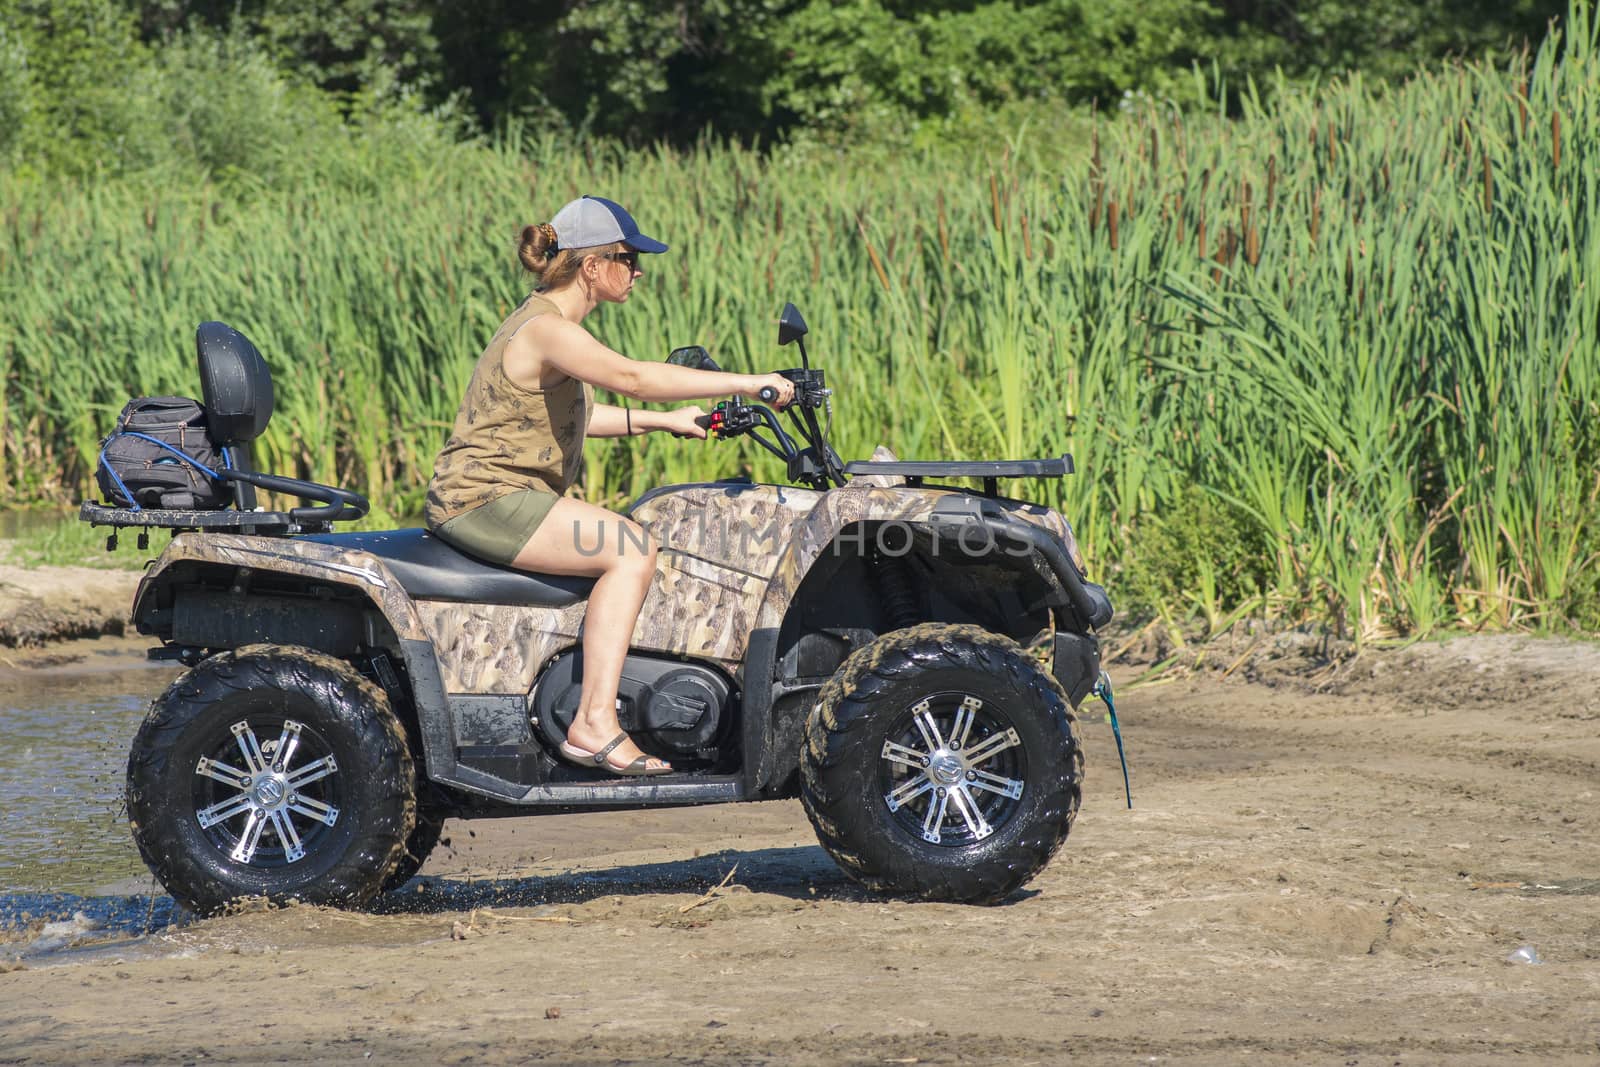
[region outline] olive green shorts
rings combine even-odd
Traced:
[[[464,552],[484,560],[503,565],[511,564],[560,497],[552,493],[521,489],[454,517],[432,530],[437,536]]]

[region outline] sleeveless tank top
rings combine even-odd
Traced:
[[[536,292],[500,325],[475,367],[446,445],[437,457],[426,500],[425,521],[433,529],[452,518],[522,489],[564,495],[579,473],[586,430],[593,407],[593,387],[569,376],[550,388],[530,390],[517,385],[504,374],[503,362],[506,345],[519,328],[540,314],[560,314],[556,305]]]

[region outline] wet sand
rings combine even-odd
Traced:
[[[90,1062],[1013,1063],[1593,1063],[1600,1058],[1600,683],[1600,648],[1575,642],[1496,636],[1324,661],[1291,640],[1254,638],[1244,660],[1220,648],[1186,678],[1126,692],[1121,702],[1137,807],[1125,811],[1109,727],[1086,727],[1089,773],[1084,810],[1062,853],[1032,885],[998,908],[882,901],[855,890],[820,850],[797,803],[454,823],[418,881],[364,914],[297,907],[193,922],[139,938],[26,956],[0,977],[0,1062]],[[1542,964],[1505,962],[1521,944],[1534,945]],[[146,878],[110,889],[148,893]],[[1125,691],[1140,667],[1118,665]]]
[[[127,630],[134,592],[142,571],[50,566],[27,568],[0,562],[0,658],[0,668],[17,660],[7,649],[35,647],[65,640],[122,634]]]

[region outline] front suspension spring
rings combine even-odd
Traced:
[[[894,629],[902,629],[915,624],[920,618],[919,602],[906,561],[903,557],[892,557],[874,554],[874,568],[886,616]]]

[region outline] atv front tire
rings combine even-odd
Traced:
[[[385,879],[380,891],[386,893],[402,888],[414,878],[441,840],[443,829],[447,816],[443,811],[435,811],[419,805],[413,830],[406,841],[395,867]]]
[[[136,737],[130,755],[127,781],[130,824],[141,856],[170,893],[188,908],[205,914],[247,895],[347,907],[361,905],[376,895],[400,858],[416,819],[415,773],[403,730],[384,693],[347,663],[304,647],[256,645],[210,657],[174,682],[153,704]]]
[[[1016,643],[972,625],[925,624],[887,634],[854,652],[823,687],[808,718],[801,758],[802,801],[823,846],[847,874],[873,891],[924,899],[976,903],[999,902],[1036,875],[1064,842],[1079,806],[1083,763],[1066,694]]]

